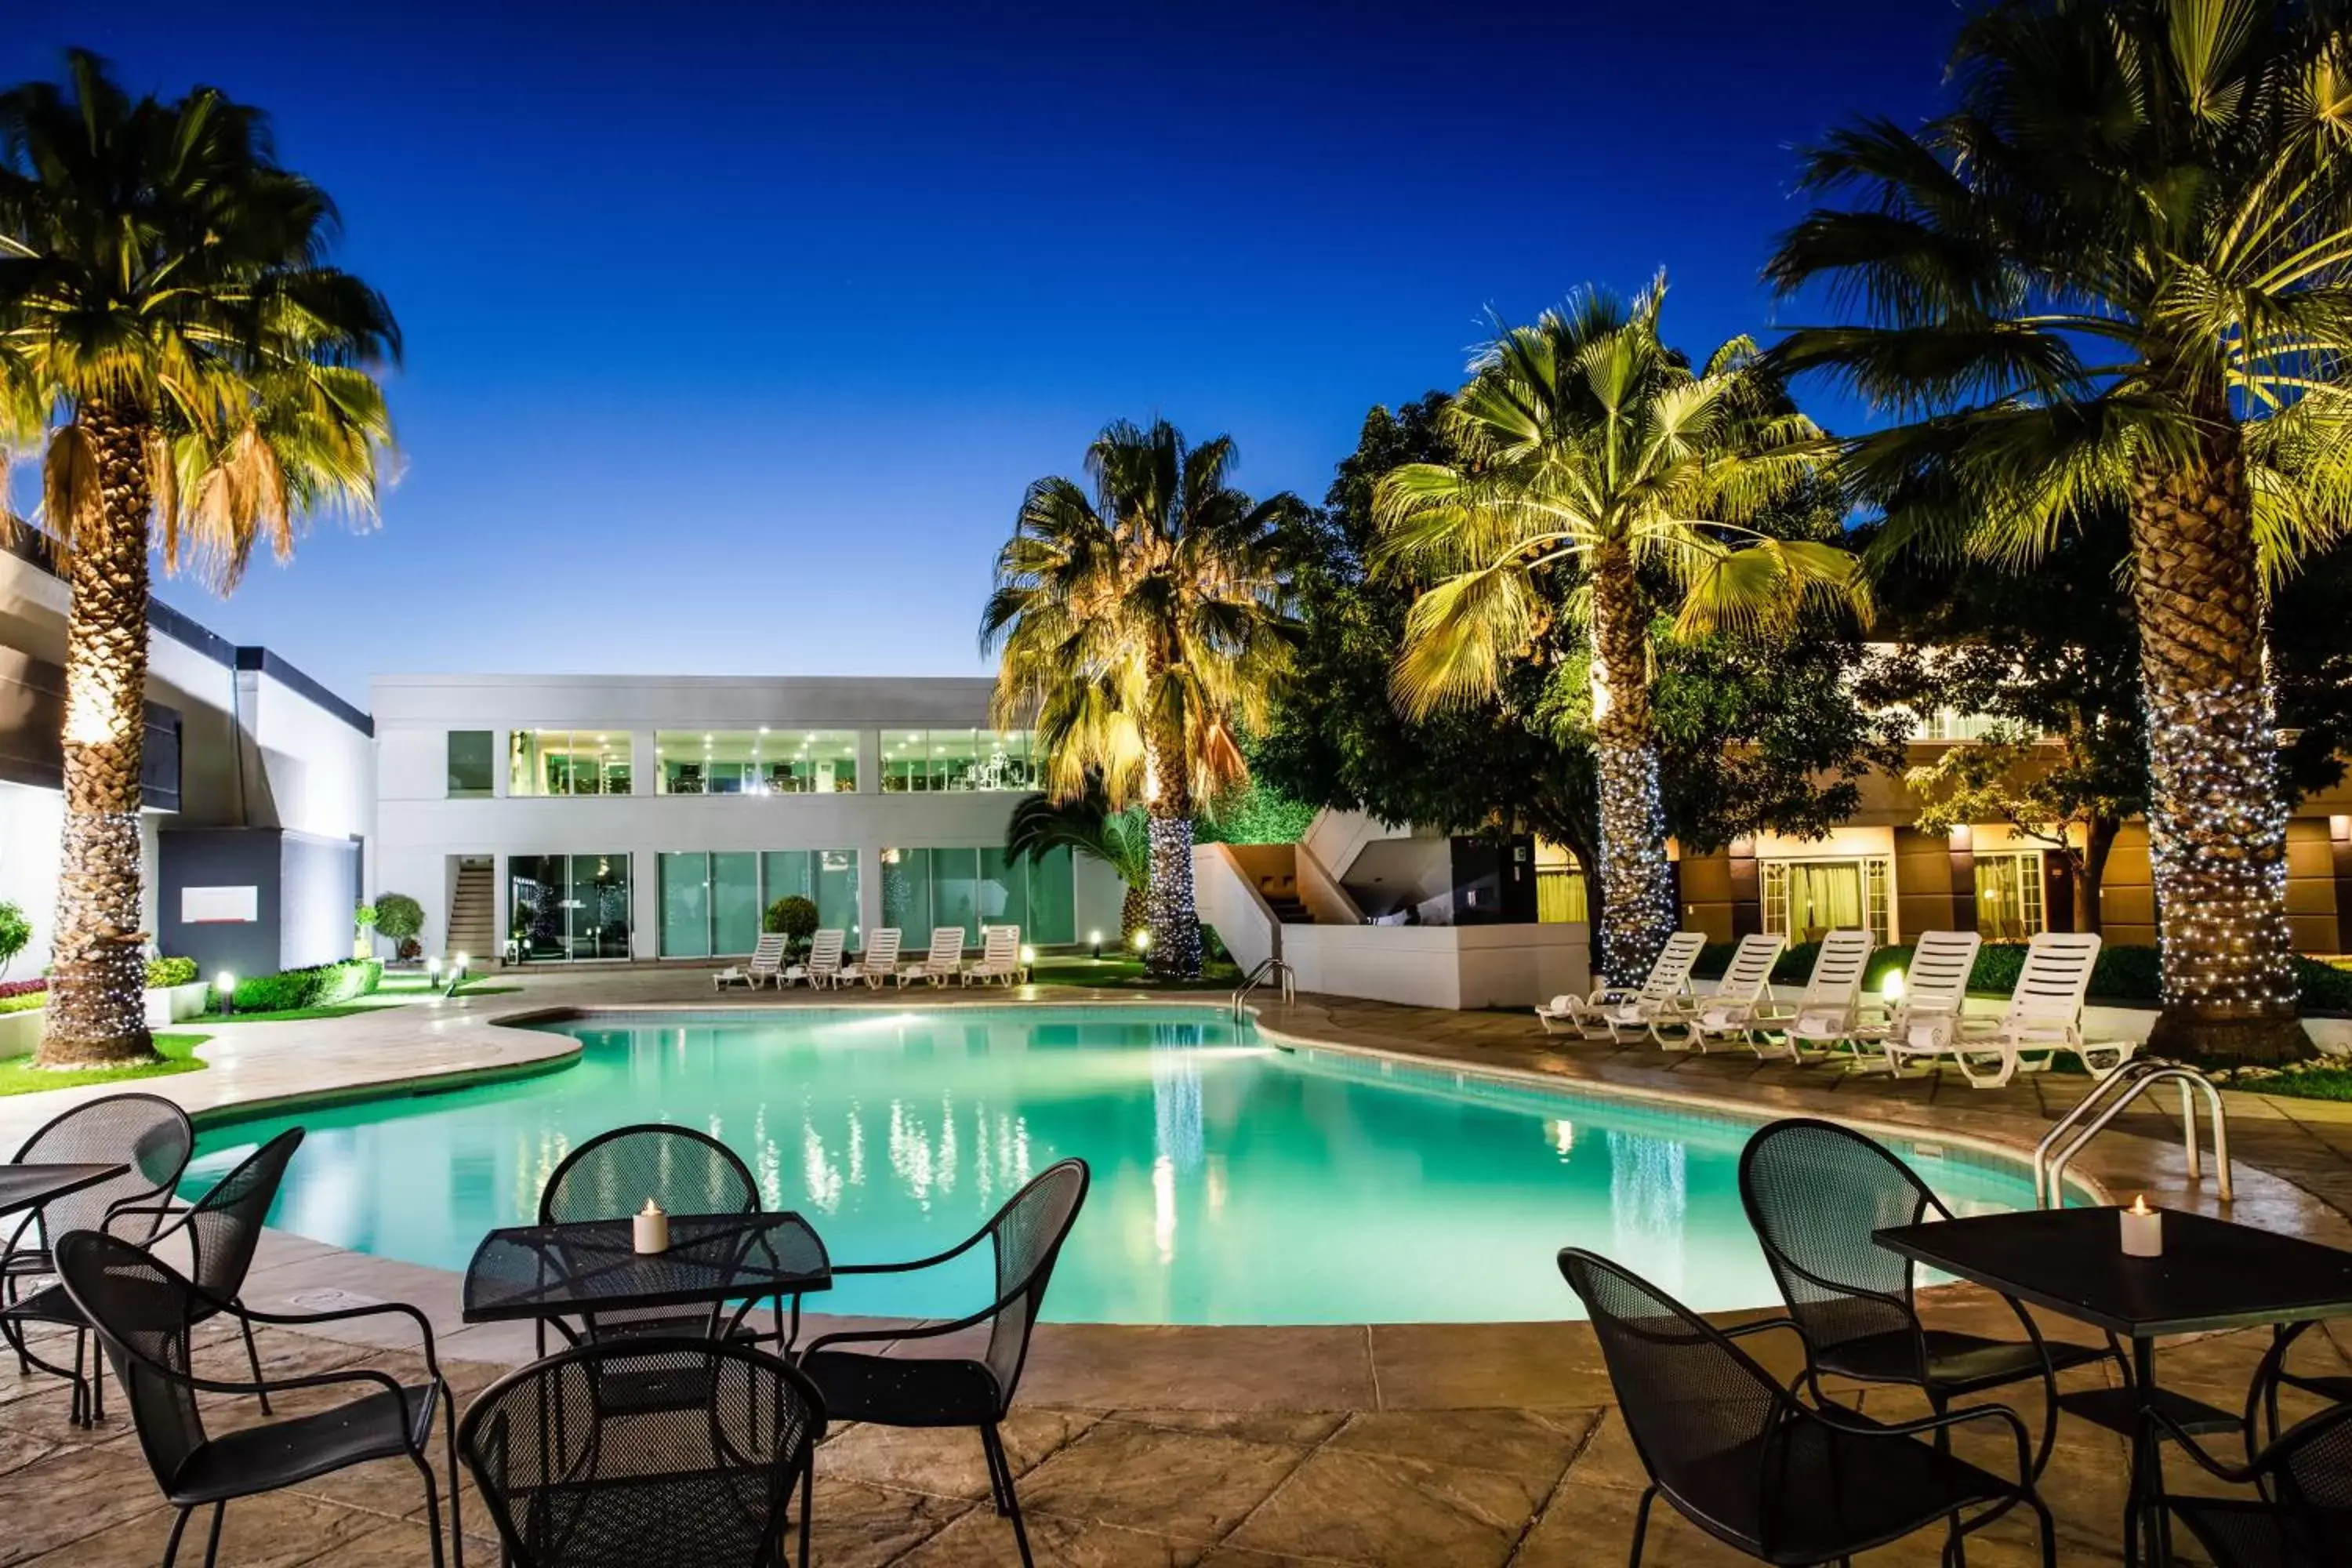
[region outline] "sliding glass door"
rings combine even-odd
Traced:
[[[630,958],[631,857],[622,854],[512,856],[509,858],[509,937],[519,957],[528,963]]]
[[[883,920],[902,931],[908,944],[926,940],[933,927],[961,926],[967,945],[979,946],[982,926],[1014,925],[1022,927],[1024,942],[1048,946],[1076,942],[1072,861],[1068,849],[1054,849],[1038,861],[1011,860],[1000,847],[896,847],[883,850]]]

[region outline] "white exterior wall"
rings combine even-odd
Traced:
[[[625,853],[630,858],[632,957],[657,958],[661,853],[842,849],[856,851],[861,922],[868,931],[881,924],[881,850],[887,847],[1002,848],[1008,816],[1024,792],[882,793],[877,735],[891,729],[987,727],[991,681],[983,678],[378,677],[371,689],[376,726],[376,832],[369,874],[370,896],[395,890],[416,898],[425,910],[425,947],[437,952],[446,933],[453,856],[495,857],[498,931],[508,930],[506,860],[514,855]],[[854,793],[762,795],[656,795],[653,735],[656,730],[751,731],[761,728],[851,731],[859,734],[858,789]],[[535,729],[581,730],[632,736],[632,795],[506,798],[509,733]],[[446,733],[465,730],[492,731],[496,797],[449,799],[446,793]],[[1115,942],[1121,888],[1108,868],[1081,858],[1076,862],[1075,934],[1100,928]]]
[[[237,670],[228,645],[193,631],[202,647],[159,628],[150,637],[147,698],[176,710],[181,718],[181,808],[176,814],[150,810],[142,815],[143,928],[158,931],[159,834],[182,826],[278,826],[337,839],[365,836],[373,826],[374,754],[367,731],[268,670]],[[49,963],[64,803],[56,790],[0,782],[0,899],[19,904],[34,927],[33,940],[0,979],[33,978]],[[69,593],[63,580],[13,554],[0,551],[0,643],[53,665],[64,662]]]

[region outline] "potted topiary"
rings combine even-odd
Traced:
[[[420,904],[412,897],[396,893],[386,893],[379,896],[374,904],[376,932],[395,943],[395,959],[411,963],[422,954],[421,943],[417,941],[424,922],[424,912]]]
[[[763,930],[770,933],[782,933],[785,937],[787,952],[796,956],[806,950],[818,926],[819,911],[813,900],[799,895],[789,895],[773,900],[764,912]]]
[[[354,913],[355,935],[352,956],[355,960],[363,961],[373,957],[373,941],[371,933],[379,921],[379,912],[375,904],[362,903],[356,907]]]

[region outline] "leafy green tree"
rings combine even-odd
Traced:
[[[1246,776],[1237,733],[1264,728],[1274,687],[1289,672],[1288,577],[1276,542],[1279,522],[1297,503],[1286,494],[1259,503],[1229,483],[1236,455],[1227,437],[1192,447],[1164,419],[1144,428],[1121,421],[1106,427],[1087,454],[1087,484],[1051,476],[1029,487],[1013,536],[998,555],[995,589],[982,619],[982,646],[1002,653],[994,702],[998,723],[1034,723],[1049,795],[1067,801],[1098,780],[1114,807],[1140,800],[1149,818],[1151,870],[1149,969],[1162,978],[1197,978],[1203,953],[1192,889],[1193,808]]]
[[[1494,695],[1414,719],[1392,702],[1387,674],[1416,593],[1412,584],[1368,566],[1380,532],[1372,500],[1378,478],[1405,463],[1459,461],[1444,414],[1451,399],[1433,395],[1368,414],[1357,450],[1341,462],[1322,508],[1297,521],[1289,542],[1302,626],[1297,675],[1252,753],[1257,777],[1304,801],[1464,835],[1499,827],[1533,832],[1569,849],[1585,869],[1594,910],[1601,908],[1598,866],[1599,817],[1584,649],[1540,643],[1509,663]],[[1850,616],[1809,613],[1793,625],[1679,637],[1655,618],[1650,628],[1657,664],[1653,690],[1667,827],[1687,849],[1706,850],[1764,829],[1802,836],[1824,832],[1859,806],[1858,781],[1873,766],[1899,766],[1896,731],[1858,705],[1848,678],[1862,650]],[[1832,487],[1815,480],[1778,500],[1756,518],[1759,531],[1817,542],[1842,538],[1843,503]]]
[[[1786,234],[1768,271],[1777,287],[1843,306],[1843,322],[1797,331],[1777,352],[1789,367],[1832,370],[1899,421],[1852,445],[1847,470],[1888,510],[1891,538],[2030,567],[2068,530],[2112,507],[2129,520],[2131,589],[2149,733],[2149,813],[2162,935],[2165,1003],[2157,1044],[2207,1054],[2302,1051],[2284,903],[2285,825],[2262,634],[2264,576],[2340,527],[2352,481],[2352,424],[2336,371],[2352,347],[2352,153],[2347,140],[2347,48],[2331,8],[2283,0],[2012,0],[1979,10],[1963,24],[1949,70],[1957,102],[1916,132],[1880,120],[1852,124],[1807,154],[1803,183],[1825,202]]]
[[[1764,507],[1811,478],[1830,451],[1825,439],[1755,367],[1753,345],[1742,338],[1724,344],[1696,371],[1659,336],[1664,280],[1630,302],[1590,290],[1527,328],[1499,328],[1446,415],[1463,462],[1407,464],[1381,479],[1375,500],[1382,531],[1375,563],[1421,584],[1391,676],[1394,695],[1410,712],[1422,715],[1496,693],[1517,658],[1569,616],[1581,632],[1598,784],[1603,971],[1617,983],[1639,978],[1677,921],[1666,837],[1653,684],[1654,599],[1643,574],[1665,581],[1676,630],[1685,636],[1789,624],[1806,604],[1850,600],[1860,592],[1853,559],[1832,543],[1769,537],[1749,526]]]
[[[1254,767],[1252,777],[1211,802],[1195,816],[1195,842],[1244,845],[1293,845],[1304,837],[1318,809],[1314,804],[1289,795],[1257,777]]]
[[[8,966],[25,949],[30,941],[32,932],[30,922],[19,906],[9,900],[0,900],[0,974],[5,974]]]
[[[283,559],[307,515],[341,507],[371,510],[389,425],[373,367],[397,355],[397,330],[381,297],[350,275],[322,264],[338,220],[324,192],[276,163],[261,114],[205,88],[172,101],[128,97],[91,54],[70,53],[64,82],[33,81],[0,94],[0,396],[21,427],[34,410],[45,446],[40,524],[56,542],[72,594],[67,641],[63,782],[67,811],[51,990],[39,1059],[44,1065],[96,1065],[152,1058],[144,1014],[139,817],[151,548],[226,592],[264,540]]]

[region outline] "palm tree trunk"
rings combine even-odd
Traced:
[[[2134,584],[2151,767],[2149,827],[2161,950],[2164,1006],[2149,1043],[2168,1054],[2265,1060],[2305,1054],[2284,907],[2286,807],[2276,777],[2274,719],[2263,655],[2260,596],[2246,473],[2233,437],[2216,437],[2193,467],[2144,465],[2134,479],[2130,506]],[[2228,410],[2221,408],[2208,428],[2229,429]]]
[[[94,527],[79,530],[67,563],[71,596],[68,630],[63,763],[66,812],[52,970],[38,1061],[45,1068],[153,1060],[152,1040],[145,1022],[140,807],[148,647],[149,511],[146,420],[133,409],[85,401],[77,420],[95,450],[100,500]]]
[[[1202,965],[1202,941],[1195,905],[1190,775],[1180,724],[1154,719],[1147,764],[1151,770],[1153,787],[1147,811],[1150,868],[1148,908],[1150,943],[1146,955],[1146,971],[1157,979],[1185,980],[1199,978]]]
[[[1630,554],[1622,544],[1595,551],[1590,563],[1600,816],[1601,950],[1604,978],[1612,984],[1639,984],[1676,924],[1676,911],[1667,856],[1649,680],[1646,616]]]

